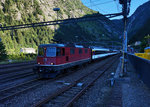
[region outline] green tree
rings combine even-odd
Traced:
[[[7,56],[4,44],[1,42],[0,43],[0,61],[6,59],[7,57]]]
[[[148,33],[148,35],[144,37],[148,42],[149,47],[150,45],[150,35]]]

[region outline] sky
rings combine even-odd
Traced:
[[[118,2],[118,0],[80,0],[84,3],[83,4],[92,9],[98,11],[103,14],[105,14],[118,13],[122,11],[122,7]],[[150,0],[131,0],[131,4],[129,17],[131,15],[132,15],[137,8],[138,7],[144,3]],[[123,17],[114,17],[116,18],[112,18],[115,19],[119,19]]]

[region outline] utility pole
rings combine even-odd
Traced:
[[[119,2],[122,6],[123,21],[124,25],[124,29],[123,42],[123,46],[122,44],[123,49],[122,52],[123,50],[122,60],[121,58],[122,62],[122,67],[120,76],[123,76],[124,72],[126,72],[126,66],[127,62],[126,64],[127,60],[127,17],[129,13],[130,9],[130,6],[131,0],[119,0]]]

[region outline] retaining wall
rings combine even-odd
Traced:
[[[130,64],[131,64],[134,69],[134,71],[138,73],[141,80],[150,88],[150,60],[144,59],[131,54],[127,54],[128,59],[129,63]]]

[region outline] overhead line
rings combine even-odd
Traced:
[[[83,4],[90,4],[95,2],[99,2],[101,1],[96,1],[88,0],[91,2],[86,2]],[[86,0],[84,0],[84,1],[85,1]]]
[[[70,23],[74,23],[86,21],[92,21],[99,20],[97,19],[103,16],[109,16],[110,18],[113,17],[118,16],[123,14],[121,13],[116,13],[114,14],[110,14],[104,15],[100,14],[96,15],[83,17],[77,18],[73,18],[61,20],[53,21],[41,22],[37,23],[25,24],[20,25],[10,26],[2,27],[1,25],[0,30],[0,31],[11,30],[20,29],[25,28],[29,28],[34,27],[32,28],[37,27],[45,26],[54,25],[61,25]]]
[[[104,4],[110,3],[115,1],[110,0],[112,1],[106,1],[108,2],[99,3],[91,6],[103,5]]]

